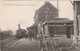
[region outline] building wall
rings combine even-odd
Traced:
[[[62,35],[66,34],[66,30],[67,30],[66,26],[57,26],[59,27],[54,27],[54,30],[49,30],[51,31],[55,32],[53,33],[59,35],[60,34],[64,34]],[[70,34],[73,34],[73,29],[72,31],[73,28],[71,26],[70,30]]]
[[[46,21],[46,17],[48,21],[49,20],[53,20],[51,19],[58,17],[58,10],[50,3],[46,3],[36,11],[35,15],[35,19],[36,21],[34,22],[38,23]]]
[[[69,38],[70,37],[71,38],[73,34],[73,27],[71,26],[65,27],[67,26],[55,26],[57,27],[53,26],[49,26],[48,28],[48,25],[45,25],[44,27],[44,31],[45,33],[43,34],[47,34],[45,35],[50,34],[53,38],[55,36],[59,36]]]
[[[76,1],[77,9],[77,15],[80,15],[80,1]]]
[[[79,20],[78,24],[79,22],[79,33],[80,35],[80,1],[77,1],[77,16],[79,16],[78,20]]]

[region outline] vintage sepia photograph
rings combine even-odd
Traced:
[[[80,0],[0,0],[0,51],[80,51]]]

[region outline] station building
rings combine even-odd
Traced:
[[[62,35],[68,35],[65,37],[70,38],[71,36],[72,34],[73,36],[73,20],[71,20],[67,18],[59,18],[58,15],[59,15],[58,12],[59,10],[53,5],[49,2],[45,2],[45,4],[43,6],[36,10],[34,18],[35,24],[33,25],[37,25],[37,27],[40,25],[44,24],[45,26],[48,25],[49,25],[48,28],[49,33],[55,35],[59,34]],[[39,28],[38,29],[39,31]]]

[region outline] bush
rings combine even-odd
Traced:
[[[13,37],[13,35],[11,35],[12,31],[10,30],[6,31],[4,31],[0,32],[0,34],[1,40],[2,40]]]

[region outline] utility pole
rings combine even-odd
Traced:
[[[47,7],[46,7],[46,22],[48,19],[49,8]]]
[[[58,18],[59,16],[59,0],[57,0],[57,4],[58,14]]]

